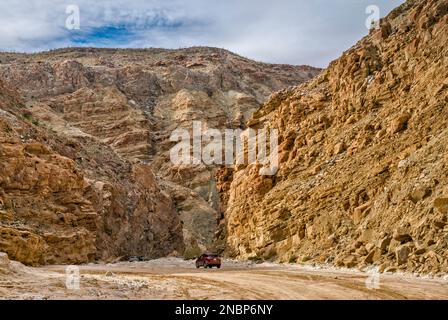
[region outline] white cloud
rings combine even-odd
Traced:
[[[261,0],[189,0],[118,0],[114,1],[96,0],[62,0],[58,1],[46,0],[1,0],[0,5],[0,50],[36,51],[59,47],[80,45],[74,39],[84,39],[82,45],[133,47],[159,47],[174,48],[198,45],[222,47],[253,59],[269,62],[324,66],[367,33],[365,25],[366,16],[365,9],[368,5],[375,4],[379,6],[383,16],[404,0],[284,0],[275,1]],[[81,15],[81,32],[67,30],[64,26],[67,16],[64,8],[71,4],[79,5]],[[117,34],[115,40],[110,33],[103,39],[98,40],[109,26],[119,26],[133,30],[128,34]]]

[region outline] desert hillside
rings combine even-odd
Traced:
[[[255,62],[220,49],[196,48],[177,50],[150,49],[140,50],[88,49],[64,49],[31,55],[23,54],[0,53],[0,78],[3,83],[0,89],[0,252],[6,252],[10,258],[28,264],[81,263],[97,259],[108,261],[136,256],[146,259],[170,255],[191,257],[212,246],[219,221],[219,198],[215,180],[216,166],[177,167],[170,162],[169,151],[173,143],[168,140],[175,128],[190,128],[193,121],[201,121],[206,128],[243,128],[252,114],[272,92],[306,81],[318,74],[321,70],[305,66],[274,65]]]
[[[39,122],[17,96],[17,92],[9,90],[2,84],[0,88],[0,160],[0,250],[7,253],[11,259],[33,265],[59,263],[81,263],[99,259],[107,260],[121,256],[138,255],[151,257],[179,253],[184,249],[181,223],[170,197],[160,189],[150,168],[142,164],[131,164],[120,157],[110,148],[88,135],[58,135]]]
[[[278,129],[280,133],[280,170],[275,177],[260,177],[256,166],[220,171],[219,182],[222,200],[226,205],[221,241],[225,241],[228,255],[248,259],[267,259],[302,263],[307,262],[326,263],[349,267],[377,266],[382,271],[408,271],[435,273],[448,271],[448,100],[448,2],[437,0],[410,0],[382,19],[380,30],[375,30],[347,51],[315,79],[305,84],[275,93],[249,120],[248,125],[253,128],[265,127]]]

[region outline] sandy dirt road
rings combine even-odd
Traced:
[[[79,289],[70,287],[74,283],[70,281],[67,289],[66,266],[52,266],[40,268],[15,267],[15,276],[0,274],[0,298],[7,299],[448,299],[448,277],[433,279],[402,275],[382,274],[378,276],[355,271],[315,268],[294,265],[256,264],[228,261],[224,262],[222,269],[195,269],[194,262],[173,258],[166,258],[147,262],[123,262],[115,264],[92,264],[79,267]]]

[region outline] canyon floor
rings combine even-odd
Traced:
[[[366,280],[371,279],[371,274],[351,270],[294,265],[266,263],[259,264],[225,260],[222,269],[196,269],[193,261],[186,261],[176,258],[164,258],[145,262],[123,262],[112,264],[91,264],[80,266],[80,285],[78,290],[69,290],[66,286],[66,266],[51,266],[36,268],[30,268],[14,262],[10,262],[10,268],[15,276],[3,277],[0,272],[0,299],[151,299],[275,299],[430,299],[448,299],[448,277],[440,278],[419,277],[409,274],[379,274],[379,282],[367,282],[377,284],[376,289],[366,285]]]

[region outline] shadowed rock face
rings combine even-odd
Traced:
[[[0,77],[10,89],[2,88],[1,120],[6,129],[0,133],[2,140],[0,150],[1,163],[0,200],[4,205],[0,209],[2,215],[0,249],[12,258],[29,264],[86,262],[96,258],[108,260],[124,256],[143,256],[149,258],[181,253],[191,256],[211,246],[217,229],[219,201],[215,178],[217,168],[213,166],[177,167],[170,162],[169,150],[173,145],[168,138],[176,128],[191,128],[192,121],[202,121],[205,128],[242,128],[251,115],[271,93],[314,77],[320,70],[304,66],[271,65],[254,62],[223,50],[208,48],[192,48],[181,50],[150,49],[146,50],[69,49],[31,55],[0,53]],[[10,99],[17,99],[13,107]]]
[[[225,217],[222,240],[226,242],[229,255],[244,258],[260,258],[287,261],[330,263],[340,266],[357,267],[376,265],[382,270],[401,270],[435,273],[448,271],[448,151],[447,147],[448,135],[448,5],[447,1],[409,1],[395,10],[381,22],[380,30],[374,30],[311,82],[276,93],[255,113],[249,123],[278,129],[280,133],[280,169],[276,177],[259,177],[257,167],[251,166],[233,171],[223,170],[218,178],[218,186],[222,193]]]

